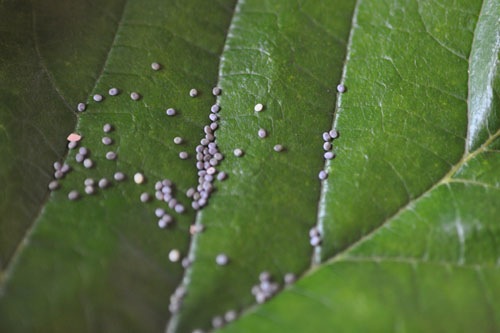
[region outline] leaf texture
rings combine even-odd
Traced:
[[[384,11],[376,11],[374,2],[358,1],[343,79],[349,91],[339,99],[335,123],[342,135],[338,142],[338,157],[329,167],[333,177],[329,177],[324,192],[324,218],[319,221],[324,233],[322,257],[326,262],[306,273],[303,279],[264,306],[252,308],[235,324],[222,331],[296,332],[323,331],[328,327],[348,331],[397,331],[406,332],[439,331],[448,332],[497,331],[500,311],[495,301],[499,294],[498,271],[499,192],[498,171],[500,161],[498,149],[500,131],[495,125],[497,111],[496,94],[485,94],[497,90],[498,74],[498,20],[490,18],[499,12],[498,1],[442,5],[442,11],[428,11],[421,2],[405,3],[404,8],[393,2],[386,2]],[[391,44],[382,31],[387,29],[399,44]],[[470,68],[470,85],[467,92],[468,69]],[[447,32],[440,22],[447,22]],[[485,62],[494,65],[482,67]],[[417,45],[425,42],[426,48]],[[362,128],[354,125],[363,122]]]
[[[322,152],[322,133],[331,129],[337,83],[340,79],[354,3],[350,1],[293,2],[287,1],[243,1],[237,5],[221,60],[219,83],[224,92],[219,99],[221,107],[221,129],[216,133],[220,148],[226,157],[222,166],[230,177],[219,188],[209,206],[200,213],[196,222],[206,226],[206,231],[194,237],[191,252],[194,262],[185,277],[184,285],[188,291],[180,311],[168,325],[168,332],[189,332],[194,329],[210,327],[213,318],[232,310],[240,311],[256,301],[250,292],[253,285],[258,284],[259,272],[268,271],[280,282],[285,274],[291,272],[298,275],[310,267],[313,251],[309,243],[308,230],[315,225],[321,184],[317,175],[324,166]],[[228,254],[231,262],[226,267],[216,267],[215,257],[220,253]],[[240,147],[246,154],[242,157],[235,157],[232,151]],[[268,132],[267,138],[260,139],[257,134],[260,127]],[[264,111],[255,112],[253,108],[258,102],[264,105]],[[283,145],[285,151],[275,152],[272,148],[277,144]]]
[[[120,11],[123,4],[119,1],[109,1],[101,6],[99,10],[71,1],[61,3],[57,1],[45,1],[41,3],[26,1],[4,1],[1,5],[1,27],[2,59],[0,70],[1,79],[0,147],[3,158],[0,167],[2,186],[0,204],[0,271],[4,270],[18,245],[26,234],[39,213],[40,207],[47,198],[47,187],[52,171],[52,162],[64,155],[65,137],[75,126],[74,106],[91,88],[102,67],[117,24],[105,16],[108,11]]]
[[[0,120],[0,149],[15,159],[1,162],[0,174],[9,186],[1,191],[0,220],[0,259],[5,272],[0,279],[0,330],[11,332],[188,332],[213,330],[231,309],[240,317],[222,332],[427,331],[459,332],[499,330],[500,310],[495,301],[500,293],[498,270],[500,156],[498,95],[499,28],[500,1],[417,0],[345,1],[226,0],[214,2],[108,1],[98,9],[89,2],[4,2],[0,5],[3,30],[17,34],[1,38],[9,51],[1,52],[0,74],[10,79],[3,87]],[[220,105],[216,143],[225,157],[219,169],[229,174],[227,180],[218,183],[206,209],[194,211],[184,193],[198,182],[194,153],[214,102]],[[183,214],[173,213],[164,203],[139,201],[142,192],[153,194],[155,181],[167,178],[175,182],[175,197],[189,209]],[[82,191],[85,178],[112,178],[116,170],[125,172],[127,179],[74,202],[67,199],[70,189]],[[64,138],[72,129],[81,134],[95,164],[90,170],[75,162],[76,150],[64,151]],[[250,292],[264,270],[279,284],[279,292],[262,306]],[[64,158],[74,168],[44,203],[53,160]],[[333,127],[341,134],[333,143],[336,158],[325,162],[322,134]],[[154,212],[159,206],[172,213],[177,223],[169,230],[158,229]],[[187,269],[168,259],[173,248],[192,262]],[[114,124],[111,146],[101,144],[103,123]],[[311,247],[308,230],[317,226],[322,236],[321,246]],[[88,102],[88,111],[78,114],[75,130],[73,110],[80,100]],[[180,291],[186,291],[178,309],[169,314],[169,305]],[[291,271],[300,281],[285,287],[283,277]],[[146,184],[134,184],[134,173],[144,172]],[[204,233],[189,234],[192,223],[205,227]],[[109,161],[103,156],[110,150],[118,152],[118,161]],[[228,255],[228,265],[216,265],[218,254]],[[31,139],[22,131],[30,126],[38,130]],[[168,106],[178,110],[175,118],[164,115]],[[210,90],[217,84],[223,93],[215,99]],[[24,147],[30,140],[41,141],[38,149]],[[121,89],[118,97],[106,94],[112,86]],[[19,99],[20,91],[33,90],[36,94]],[[100,104],[91,99],[96,92],[105,96]],[[329,172],[326,181],[317,179],[320,170]],[[182,145],[172,144],[175,135],[185,138]],[[340,82],[348,89],[340,95],[335,88]],[[195,99],[188,95],[193,87],[201,93]],[[153,61],[161,63],[161,71],[150,69]],[[136,102],[129,98],[134,90],[142,97]],[[258,138],[258,129],[266,129],[267,138]],[[178,158],[181,151],[190,152],[187,160]],[[38,104],[48,111],[39,114]],[[263,111],[253,111],[262,102]],[[284,151],[273,150],[280,143]]]
[[[61,29],[70,26],[68,34],[79,29],[65,13],[78,16],[94,10],[91,3],[66,6],[53,3],[52,10],[62,11],[54,15],[39,3],[22,7],[18,4],[3,4],[6,17],[16,10],[48,20],[39,31],[39,48],[52,63],[45,69],[61,87],[60,94],[67,97],[73,111],[81,97],[74,92],[82,88],[88,105],[86,112],[79,114],[76,131],[84,137],[79,145],[87,147],[95,165],[89,170],[75,162],[76,149],[69,151],[67,161],[73,169],[61,182],[61,188],[51,195],[28,238],[22,244],[19,253],[2,278],[0,308],[0,330],[11,332],[39,331],[44,332],[124,331],[147,332],[162,331],[168,316],[168,300],[182,274],[182,266],[168,260],[169,251],[175,247],[185,254],[189,241],[188,229],[194,218],[194,211],[189,209],[182,215],[172,213],[177,223],[171,230],[158,229],[155,208],[162,207],[168,210],[166,203],[141,203],[139,197],[144,191],[154,195],[155,181],[167,178],[175,182],[175,196],[189,208],[184,193],[188,187],[196,184],[196,169],[192,159],[180,160],[179,153],[184,150],[192,152],[202,133],[215,98],[209,93],[217,80],[218,59],[233,10],[231,0],[211,4],[200,2],[189,4],[155,2],[127,1],[97,11],[98,20],[110,22],[107,26],[100,26],[89,40],[82,37],[79,42],[92,50],[88,55],[59,53],[53,45],[64,46],[67,36]],[[85,178],[112,180],[116,171],[123,171],[128,177],[123,183],[113,181],[107,190],[99,190],[93,196],[83,194]],[[72,76],[80,72],[59,72],[58,66],[67,62],[69,67],[96,58],[103,53],[99,70],[94,78],[88,64],[82,65],[84,82],[92,81],[90,85],[82,84]],[[104,123],[111,123],[115,130],[108,135],[114,143],[107,147],[101,143]],[[71,128],[67,127],[52,139],[63,145]],[[133,184],[132,178],[136,172],[144,173],[147,182],[142,185]],[[77,189],[83,197],[75,202],[68,200],[68,192]],[[203,93],[196,99],[189,97],[189,90],[195,86]],[[116,151],[118,161],[110,161],[105,158],[106,151]],[[166,107],[176,107],[178,115],[170,118],[165,113]],[[177,146],[172,141],[175,136],[185,137],[185,145]],[[113,37],[104,44],[93,45],[93,40],[105,40],[106,33]],[[109,96],[107,92],[112,87],[120,88],[119,96]],[[91,95],[102,94],[105,100],[99,104],[93,101]],[[128,95],[135,90],[143,97],[135,102]],[[163,66],[157,73],[150,68],[155,60]],[[49,176],[45,170],[46,176],[40,182],[46,188]],[[201,13],[209,13],[210,19],[199,20]],[[28,23],[18,28],[33,30]],[[49,170],[53,160],[43,166]],[[59,114],[68,110],[59,107]],[[64,150],[59,146],[59,157]],[[50,127],[39,130],[50,131]]]

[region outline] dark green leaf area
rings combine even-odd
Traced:
[[[65,151],[65,138],[74,127],[76,103],[85,98],[101,71],[116,29],[117,22],[109,17],[112,13],[121,12],[122,1],[108,1],[98,7],[83,5],[78,1],[4,1],[0,6],[0,23],[2,50],[0,61],[0,152],[3,157],[0,163],[0,178],[3,184],[0,193],[0,270],[4,270],[19,243],[32,225],[47,197],[47,185],[53,172],[52,163],[62,157]]]
[[[78,148],[69,151],[66,161],[73,169],[60,181],[61,187],[51,194],[29,235],[22,244],[20,253],[2,278],[0,306],[0,331],[17,332],[161,332],[169,316],[168,308],[169,298],[181,280],[183,271],[181,263],[169,261],[169,251],[177,248],[183,258],[187,253],[190,238],[189,225],[195,221],[195,213],[185,193],[188,188],[197,185],[194,148],[203,136],[203,126],[209,123],[210,106],[216,101],[210,92],[217,81],[219,57],[232,13],[233,1],[223,1],[215,5],[201,1],[183,7],[176,3],[128,1],[113,9],[103,7],[112,29],[98,28],[112,36],[104,49],[99,45],[92,46],[85,36],[72,36],[91,50],[89,55],[82,55],[89,63],[80,63],[73,73],[69,65],[65,77],[69,83],[61,89],[61,96],[71,95],[75,85],[79,85],[86,98],[69,96],[72,111],[78,101],[88,102],[87,110],[79,114],[77,126],[54,136],[54,140],[65,147],[67,135],[72,131],[83,135]],[[185,214],[178,214],[165,203],[152,199],[145,203],[140,200],[141,193],[148,193],[154,198],[156,181],[170,178],[174,185],[173,196],[187,208]],[[104,51],[100,70],[89,86],[74,79],[81,67],[88,77],[92,72],[91,61]],[[175,220],[174,225],[166,229],[158,228],[155,208],[164,208]],[[104,189],[96,187],[93,195],[85,194],[84,180],[109,179],[111,185]],[[94,167],[86,168],[75,160],[80,147],[86,147]],[[60,19],[43,26],[77,24],[79,20],[71,21],[60,12],[53,14]],[[71,55],[63,52],[53,65],[76,61]],[[132,177],[139,172],[145,175],[144,184],[136,184]],[[80,199],[72,202],[67,196],[71,190],[79,191]],[[123,172],[127,177],[122,182],[114,179],[115,172]],[[170,106],[178,111],[174,117],[166,116],[165,111]],[[109,160],[104,156],[111,151],[117,154],[117,160]],[[102,126],[108,122],[114,130],[104,134]],[[79,4],[85,8],[84,13],[93,9],[94,3]],[[175,145],[172,139],[177,136],[184,138],[183,144]],[[188,96],[193,87],[201,93],[195,98]],[[155,72],[151,67],[152,62],[161,63],[161,69]],[[93,94],[102,94],[103,102],[94,102]],[[108,95],[109,88],[118,88],[118,96]],[[112,139],[111,145],[104,145],[101,139],[106,136]],[[191,156],[185,160],[178,157],[183,150]],[[47,44],[43,44],[49,53],[59,54]],[[141,96],[137,101],[130,99],[133,91]],[[61,6],[57,10],[70,12],[73,8]],[[42,183],[45,195],[49,177]],[[52,162],[60,155],[49,160],[47,166],[52,168]],[[94,35],[94,39],[105,40],[104,36]],[[70,25],[68,33],[79,29]],[[58,37],[61,43],[66,39]]]

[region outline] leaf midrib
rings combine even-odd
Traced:
[[[344,84],[347,70],[347,65],[349,61],[350,57],[353,37],[355,29],[354,27],[358,26],[357,19],[360,2],[360,0],[356,0],[354,7],[348,40],[346,47],[346,55],[339,84]],[[322,181],[320,184],[320,198],[318,204],[316,219],[316,226],[321,234],[324,234],[323,219],[321,216],[325,216],[326,204],[326,196],[327,190],[326,181]],[[313,254],[311,258],[311,268],[322,263],[322,247],[321,245],[314,248]],[[342,93],[338,93],[334,112],[332,128],[333,129],[337,128],[338,115],[338,111],[341,105],[342,99]],[[323,170],[327,170],[332,162],[329,160],[325,159]]]
[[[234,18],[240,11],[240,7],[243,0],[237,0],[231,14],[231,21],[225,37],[224,44],[219,59],[218,73],[217,86],[220,86],[220,81],[223,76],[222,74],[222,70],[224,59],[221,55],[227,50],[227,40],[230,35],[232,30],[234,30]],[[186,257],[193,262],[196,260],[195,256],[199,234],[195,233],[191,235],[190,239],[188,252]],[[172,314],[166,324],[166,333],[176,333],[179,319],[182,308],[179,312]],[[191,267],[186,267],[178,287],[183,286],[188,288],[192,271]],[[201,209],[196,212],[194,225],[201,226],[201,220],[203,213],[203,209]],[[217,104],[219,104],[220,96],[217,96]]]
[[[471,52],[469,56],[469,69],[468,85],[469,89],[468,106],[468,117],[469,125],[467,129],[466,147],[466,151],[469,151],[470,148],[476,145],[477,138],[478,134],[478,130],[473,128],[474,127],[470,125],[472,113],[470,109],[471,105],[470,103],[471,97],[470,95],[471,91],[471,81],[472,75],[469,74],[472,73],[472,62],[470,59],[472,56],[475,43],[480,40],[482,36],[477,36],[478,32],[478,28],[480,23],[480,19],[478,20],[475,28],[473,40],[471,44]],[[484,15],[490,15],[489,13],[485,13],[485,7],[490,4],[487,0],[483,0],[479,14],[479,18],[481,18]],[[500,46],[500,36],[497,32],[496,44],[493,50],[493,54],[497,54],[497,59]],[[496,72],[498,61],[494,61],[493,68],[490,69],[490,73]],[[491,76],[489,78],[491,81]],[[492,82],[488,82],[491,84]],[[491,107],[491,103],[489,106]],[[498,27],[498,20],[497,25]]]

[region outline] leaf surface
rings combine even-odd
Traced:
[[[23,239],[18,255],[7,268],[0,285],[0,330],[11,332],[44,331],[51,332],[124,331],[147,332],[162,331],[168,316],[168,299],[182,276],[182,266],[168,260],[169,250],[176,248],[185,254],[189,243],[189,226],[195,215],[184,194],[187,188],[196,184],[196,169],[193,162],[194,147],[202,135],[214,98],[210,93],[217,80],[218,59],[233,10],[231,0],[210,4],[200,1],[189,4],[133,1],[110,2],[95,9],[96,4],[75,2],[65,5],[55,1],[46,6],[41,3],[2,3],[2,12],[5,17],[12,16],[16,25],[10,29],[30,36],[28,45],[18,45],[19,51],[35,59],[49,59],[42,69],[27,68],[26,73],[46,76],[35,93],[39,96],[49,92],[45,99],[36,98],[32,102],[58,106],[42,120],[33,119],[40,133],[50,133],[51,144],[57,144],[57,151],[39,161],[44,177],[37,179],[41,197],[45,195],[53,160],[63,157],[65,138],[72,129],[73,116],[67,109],[75,110],[78,101],[88,102],[87,111],[79,114],[76,131],[84,137],[79,144],[88,148],[95,167],[87,169],[74,161],[77,150],[69,151],[66,162],[74,169],[61,182],[61,188],[52,193],[28,236]],[[141,203],[139,197],[144,191],[154,195],[155,182],[166,178],[173,180],[175,187],[174,194],[187,208],[183,215],[170,211],[166,203]],[[128,178],[122,182],[112,181],[112,186],[93,195],[85,195],[83,182],[87,178],[112,180],[116,171],[124,172]],[[165,208],[177,221],[169,231],[158,228],[154,210],[159,207]],[[109,147],[101,143],[104,123],[111,123],[115,129],[107,135],[114,141]],[[136,172],[143,172],[146,178],[145,184],[137,185],[131,180]],[[58,125],[56,118],[69,116],[64,128],[52,133],[52,127]],[[80,191],[81,199],[75,202],[68,200],[68,193],[74,189]],[[176,107],[178,114],[170,118],[164,113],[167,107]],[[106,160],[105,153],[113,150],[118,156],[116,161]],[[194,99],[189,96],[189,90],[195,87],[201,91],[200,96]],[[108,90],[114,86],[120,90],[119,96],[108,96]],[[175,145],[172,139],[177,136],[185,137],[184,145]],[[162,65],[161,71],[153,71],[150,64],[156,60]],[[179,153],[185,150],[192,154],[190,159],[180,160]],[[91,96],[98,93],[104,96],[103,103],[94,102]],[[134,90],[143,97],[135,102],[129,96]],[[17,153],[22,159],[27,149],[19,149]],[[24,204],[20,198],[18,211],[22,212]],[[26,76],[25,86],[31,84],[31,77]],[[78,33],[89,24],[88,33]],[[17,35],[12,43],[23,40]],[[75,48],[65,49],[67,42]],[[40,154],[52,147],[48,144]],[[34,104],[30,113],[37,111]],[[207,12],[210,19],[202,17]],[[17,20],[16,13],[24,20]],[[14,107],[21,108],[20,101]]]
[[[0,147],[16,159],[2,162],[2,174],[11,186],[3,190],[0,259],[5,270],[0,281],[0,330],[12,332],[122,331],[139,332],[191,332],[196,329],[210,330],[214,319],[234,309],[240,317],[221,331],[247,332],[398,331],[497,331],[500,311],[494,300],[500,295],[498,267],[500,156],[498,95],[499,28],[499,0],[425,1],[388,0],[374,1],[275,1],[269,0],[168,2],[112,1],[96,10],[91,3],[2,2],[3,31],[18,32],[18,36],[5,38],[13,53],[4,52],[0,74],[13,78],[18,64],[30,64],[11,85],[5,85],[0,123],[5,138]],[[184,192],[198,183],[194,149],[204,134],[212,103],[221,105],[217,144],[224,157],[219,169],[229,174],[225,182],[216,182],[216,190],[205,209],[195,212]],[[75,104],[86,100],[88,111],[77,115],[76,132],[83,134],[81,145],[89,148],[95,164],[90,170],[75,162],[76,150],[64,151],[64,137],[73,130]],[[188,210],[180,215],[155,200],[142,204],[138,198],[144,191],[154,195],[154,182],[168,177],[175,183],[175,196]],[[265,270],[280,284],[280,292],[263,305],[257,305],[251,290]],[[44,204],[53,160],[64,158],[73,168]],[[92,195],[83,195],[83,182],[87,177],[111,179],[116,171],[124,171],[128,178]],[[335,159],[324,162],[322,133],[333,127],[341,134],[334,142]],[[41,142],[39,149],[27,150],[19,119],[24,119],[39,131],[32,139]],[[154,212],[160,206],[173,214],[177,224],[168,230],[159,230]],[[188,270],[168,260],[173,248],[192,261]],[[187,292],[176,312],[169,314],[169,298],[183,288]],[[310,247],[309,229],[317,225],[322,235],[321,247]],[[101,144],[103,123],[114,124],[111,146]],[[295,285],[284,287],[283,276],[291,271],[300,279]],[[79,190],[83,198],[72,202],[66,197],[71,189]],[[206,231],[190,236],[190,224],[204,225]],[[221,253],[228,256],[229,264],[218,266],[214,258]],[[42,155],[37,165],[23,158],[25,153]],[[145,185],[132,182],[135,172],[145,173]],[[33,194],[28,190],[33,182],[23,176],[36,169]],[[222,95],[214,99],[210,91],[215,84],[222,88]],[[108,161],[104,155],[111,150],[118,153],[118,161]],[[19,99],[19,92],[32,89],[35,97]],[[118,97],[106,94],[112,86],[121,89]],[[179,112],[174,118],[164,115],[169,106]],[[91,100],[96,92],[105,96],[100,104]],[[341,82],[348,91],[337,95],[336,85]],[[191,87],[201,91],[197,98],[188,97]],[[329,177],[321,183],[318,171],[327,170]],[[151,70],[153,60],[162,64],[160,72]],[[175,135],[185,138],[182,145],[173,145]],[[137,102],[129,98],[134,90],[142,96]],[[178,158],[181,151],[190,152],[187,161]],[[51,112],[38,114],[39,102]],[[258,138],[258,129],[266,129],[267,138]],[[265,105],[262,112],[253,111],[257,102]],[[243,156],[235,157],[234,149],[243,149]],[[278,144],[284,145],[281,153],[272,149]]]
[[[324,187],[319,224],[325,234],[320,255],[325,262],[308,271],[303,279],[263,306],[249,309],[237,323],[221,331],[297,332],[324,331],[328,328],[349,331],[390,331],[419,332],[426,331],[467,332],[476,330],[490,332],[498,330],[500,311],[495,301],[500,291],[498,263],[499,213],[497,202],[500,198],[498,169],[500,165],[498,116],[498,15],[500,8],[498,1],[450,3],[437,8],[418,2],[408,3],[358,1],[343,80],[349,91],[338,99],[335,124],[341,135],[337,145],[338,158],[329,165],[330,175]]]
[[[221,128],[217,132],[218,145],[226,157],[221,167],[230,175],[218,188],[208,207],[201,212],[196,221],[206,227],[206,231],[194,237],[190,252],[194,261],[183,281],[188,293],[178,314],[173,317],[167,328],[168,332],[189,332],[194,329],[210,327],[213,318],[232,310],[240,311],[256,301],[250,290],[257,284],[260,272],[268,270],[279,283],[285,274],[291,272],[298,275],[310,267],[313,250],[309,243],[308,230],[316,224],[321,184],[317,174],[324,168],[322,133],[331,129],[337,84],[340,80],[354,5],[354,1],[298,1],[241,1],[236,8],[221,60],[219,85],[224,89],[219,101],[221,108]],[[217,267],[215,259],[222,252],[231,259],[227,266]],[[257,134],[262,127],[269,135],[262,140]],[[234,156],[233,151],[237,147],[246,153],[241,157]],[[264,111],[255,112],[254,107],[258,102],[264,105]],[[281,152],[274,151],[275,144],[281,144],[285,149]]]
[[[75,126],[74,108],[79,100],[83,99],[92,87],[101,70],[116,28],[116,22],[106,17],[106,12],[121,11],[123,1],[109,1],[97,10],[74,1],[63,2],[47,1],[42,3],[26,1],[5,1],[0,5],[2,56],[0,70],[1,83],[0,128],[0,149],[3,157],[0,163],[0,176],[3,184],[0,193],[0,270],[4,270],[19,243],[27,232],[39,213],[40,207],[47,198],[47,185],[51,177],[53,162],[64,155],[65,143],[64,139]]]

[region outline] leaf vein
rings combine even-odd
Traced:
[[[337,257],[341,257],[345,254],[355,249],[371,239],[381,230],[386,227],[386,226],[412,207],[417,202],[421,199],[430,195],[434,190],[440,186],[446,185],[461,166],[465,164],[469,160],[481,152],[486,150],[488,146],[492,143],[494,139],[500,136],[500,130],[491,137],[480,147],[475,151],[471,153],[465,152],[461,160],[456,163],[444,176],[427,190],[418,196],[408,202],[400,208],[397,212],[390,216],[378,226],[338,253],[330,258],[327,262],[335,261]]]
[[[226,38],[222,52],[226,51],[228,48],[228,38],[231,34],[232,29],[233,31],[235,18],[240,11],[240,7],[242,4],[243,0],[237,0],[233,10],[232,15],[231,21]],[[166,325],[166,333],[176,333],[180,318],[180,313],[182,310],[182,306],[180,311],[175,313],[171,315]],[[195,233],[195,234],[191,236],[187,257],[192,261],[195,261],[195,256],[199,234]],[[190,276],[192,271],[190,267],[187,267],[184,271],[179,287],[182,286],[188,288],[190,281]],[[201,219],[203,212],[202,210],[197,211],[194,224],[197,225],[201,225]],[[221,73],[224,58],[220,56],[219,69],[219,74],[218,72],[219,81],[222,76]],[[217,97],[217,102],[219,102],[220,97]],[[220,84],[218,82],[217,86]]]

